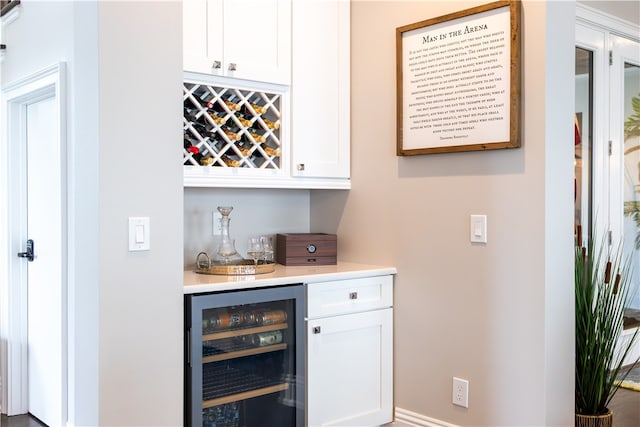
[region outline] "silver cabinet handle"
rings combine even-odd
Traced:
[[[301,164],[297,164],[297,170],[300,171],[304,171],[305,169],[305,164],[299,163]]]
[[[350,293],[349,294],[349,299],[354,300],[358,298],[358,293],[356,292],[352,292]]]
[[[217,60],[213,62],[212,67],[214,69],[220,69],[222,64],[221,65],[221,61],[217,61]]]
[[[315,326],[317,327],[313,327],[312,332],[313,330],[313,334],[317,334],[321,333],[321,327],[319,326]]]
[[[228,68],[229,71],[236,71],[236,64],[234,63],[229,63]]]

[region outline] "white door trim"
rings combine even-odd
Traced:
[[[66,424],[68,376],[67,357],[67,245],[67,187],[66,110],[65,63],[57,63],[10,84],[2,88],[1,108],[2,128],[0,151],[0,179],[0,242],[8,242],[0,247],[0,281],[0,361],[0,377],[2,413],[10,415],[25,413],[28,408],[27,379],[27,317],[22,307],[26,307],[27,291],[20,284],[26,272],[26,264],[15,255],[22,249],[26,220],[16,213],[26,196],[26,182],[15,182],[16,177],[24,176],[21,171],[25,154],[14,141],[24,141],[23,128],[11,123],[20,123],[27,104],[53,96],[57,103],[58,140],[60,148],[61,177],[62,239],[61,255],[62,309],[62,356],[61,425]]]

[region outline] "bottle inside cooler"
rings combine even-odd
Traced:
[[[296,426],[295,376],[296,350],[295,321],[294,300],[285,300],[208,309],[202,311],[202,427],[279,426]]]

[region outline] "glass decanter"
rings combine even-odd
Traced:
[[[221,215],[221,241],[216,252],[213,256],[212,263],[214,264],[229,265],[239,264],[243,261],[243,257],[235,250],[235,241],[230,237],[229,228],[230,220],[229,215],[233,208],[234,207],[223,207],[221,206],[217,208]]]

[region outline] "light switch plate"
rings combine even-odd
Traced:
[[[150,250],[150,221],[149,217],[129,217],[129,251],[141,251]]]
[[[470,215],[470,242],[475,243],[487,243],[487,215]]]

